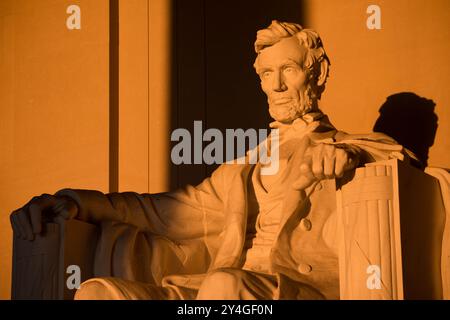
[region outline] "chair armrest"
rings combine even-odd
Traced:
[[[358,168],[352,180],[341,187],[337,192],[337,206],[340,231],[340,248],[339,259],[341,299],[443,299],[443,283],[441,273],[441,260],[444,230],[446,218],[438,180],[419,170],[397,160],[388,160],[368,164],[363,168]]]
[[[44,231],[41,235],[37,235],[34,241],[23,240],[14,236],[13,241],[12,291],[11,295],[12,299],[72,299],[76,289],[69,289],[66,283],[68,277],[67,268],[71,265],[79,265],[81,282],[93,277],[95,251],[99,232],[97,226],[76,220],[58,220],[58,221],[44,224]]]

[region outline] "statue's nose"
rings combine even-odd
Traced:
[[[287,88],[283,80],[281,75],[278,73],[276,73],[273,80],[273,91],[277,92],[281,92],[286,90]]]
[[[274,87],[274,91],[279,92],[281,92],[286,91],[287,87],[283,84],[282,84],[279,86]]]

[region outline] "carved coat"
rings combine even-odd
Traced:
[[[98,191],[66,189],[61,190],[57,194],[70,196],[76,201],[80,209],[78,219],[101,224],[102,234],[97,246],[95,276],[112,276],[152,283],[159,285],[165,276],[175,274],[185,275],[202,274],[220,267],[243,267],[244,247],[249,228],[249,193],[250,174],[254,165],[248,164],[222,164],[211,176],[195,187],[190,185],[176,191],[158,194],[139,194],[131,192],[104,194]],[[272,272],[277,275],[282,292],[285,277],[308,284],[317,289],[324,298],[339,299],[338,257],[337,253],[335,180],[324,180],[306,189],[303,193],[286,188],[286,195],[283,201],[283,217],[276,242],[271,252]],[[351,135],[336,131],[321,113],[303,118],[307,122],[319,120],[322,125],[307,137],[313,141],[347,145],[364,151],[362,162],[382,160],[395,157],[402,158],[402,147],[383,134]],[[306,136],[298,142],[305,145]],[[288,167],[299,166],[291,162]],[[302,219],[308,219],[307,227]]]

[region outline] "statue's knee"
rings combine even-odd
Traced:
[[[93,278],[83,282],[80,286],[80,288],[76,291],[74,299],[77,300],[109,300],[124,299],[117,293],[119,292],[113,282],[108,280],[108,278]]]
[[[198,294],[197,299],[238,299],[238,297],[242,281],[242,271],[237,269],[233,269],[221,268],[223,269],[218,269],[208,274],[203,281],[199,290]]]
[[[219,287],[217,286],[224,287],[234,287],[239,283],[241,278],[239,274],[236,272],[231,272],[225,269],[220,269],[218,270],[213,272],[208,275],[205,279],[202,285],[203,286],[207,286],[211,285],[215,287]]]

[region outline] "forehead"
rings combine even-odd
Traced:
[[[307,51],[305,47],[300,44],[298,39],[294,36],[287,38],[285,38],[273,45],[262,50],[258,56],[256,65],[257,69],[262,68],[276,67],[285,64],[290,61],[291,62],[295,62],[301,65],[303,61],[305,55]]]

